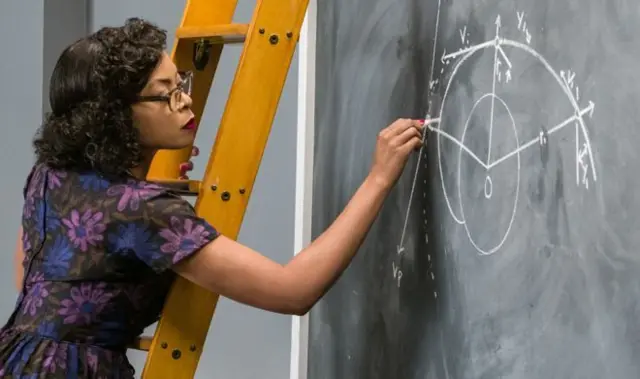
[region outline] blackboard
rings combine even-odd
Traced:
[[[369,171],[377,132],[398,117],[423,118],[427,113],[432,120],[425,149],[412,158],[352,265],[310,314],[308,379],[436,378],[441,379],[625,379],[640,378],[640,194],[640,3],[636,0],[324,0],[318,2],[316,102],[313,203],[313,237],[318,236],[338,215]]]

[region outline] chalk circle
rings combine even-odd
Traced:
[[[484,194],[486,199],[490,199],[492,195],[493,185],[490,175],[487,175],[485,179]]]
[[[439,174],[445,202],[454,222],[464,226],[467,234],[475,248],[484,255],[490,255],[499,249],[504,243],[513,223],[517,206],[520,176],[520,153],[517,149],[509,156],[509,160],[515,157],[517,161],[517,172],[516,193],[510,222],[503,236],[498,244],[490,249],[483,249],[478,246],[477,241],[472,238],[462,208],[462,197],[458,202],[461,208],[460,214],[456,214],[452,204],[454,200],[449,198],[447,184],[443,162],[442,140],[449,139],[458,145],[460,157],[469,152],[463,141],[464,136],[459,141],[444,131],[443,125],[446,117],[445,107],[448,103],[448,98],[451,87],[460,68],[470,57],[491,47],[496,48],[503,46],[508,46],[524,52],[542,64],[550,75],[554,78],[567,97],[577,116],[576,120],[585,140],[593,178],[597,181],[596,170],[588,134],[585,123],[576,99],[572,92],[561,77],[544,57],[527,44],[503,38],[496,38],[492,41],[488,41],[474,46],[467,47],[465,53],[456,53],[449,57],[457,61],[449,75],[449,79],[441,101],[439,115],[440,119],[437,126],[437,153]],[[494,96],[508,112],[512,122],[516,140],[519,147],[515,123],[512,116],[503,100],[492,94],[488,94],[484,97]],[[489,178],[491,189],[491,197],[496,197],[496,189],[492,179],[497,179],[495,174]],[[458,194],[461,194],[460,169],[460,162],[458,162]],[[545,145],[549,140],[546,134],[542,139],[541,144]],[[448,59],[442,62],[448,64]],[[492,163],[488,162],[485,167]]]
[[[476,237],[470,230],[468,225],[469,221],[466,217],[462,198],[463,179],[461,175],[462,159],[463,149],[459,149],[459,154],[457,175],[459,204],[464,227],[468,237],[473,246],[483,255],[490,255],[499,250],[506,240],[514,221],[517,207],[519,191],[520,177],[520,154],[516,148],[516,155],[509,159],[515,158],[517,162],[517,167],[514,174],[516,183],[516,187],[515,194],[512,206],[511,216],[509,220],[508,225],[499,238],[499,242],[493,247],[480,247]],[[492,93],[487,93],[478,99],[469,113],[461,138],[461,143],[465,145],[465,137],[472,118],[479,104],[486,100],[495,99],[495,105],[496,111],[500,105],[508,116],[511,124],[511,128],[515,139],[516,147],[519,147],[519,143],[515,121],[512,114],[507,105],[500,97]],[[493,183],[490,176],[490,169],[486,169],[486,175],[484,185],[485,198],[489,199],[493,193]],[[487,182],[490,182],[490,196],[487,197]],[[477,164],[474,160],[470,160]]]

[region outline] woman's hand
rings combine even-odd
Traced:
[[[423,142],[424,124],[424,120],[403,119],[399,119],[381,131],[378,135],[374,161],[369,176],[386,188],[392,187],[396,182],[402,173],[410,153],[420,148]]]
[[[179,179],[189,179],[187,173],[193,169],[194,165],[192,161],[190,159],[199,155],[199,149],[195,146],[192,147],[191,155],[189,161],[181,163],[179,164],[180,175]]]

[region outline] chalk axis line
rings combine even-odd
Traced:
[[[562,70],[559,75],[544,57],[528,45],[532,36],[527,35],[527,44],[502,37],[499,35],[502,24],[501,18],[498,14],[495,22],[496,30],[495,39],[468,46],[452,53],[443,52],[441,62],[446,65],[452,60],[457,61],[451,73],[440,107],[439,117],[432,118],[430,114],[426,114],[427,124],[423,139],[423,143],[430,131],[437,134],[438,163],[442,188],[448,208],[453,219],[459,224],[464,225],[468,238],[476,250],[482,255],[491,255],[500,249],[507,237],[514,221],[518,202],[520,174],[520,153],[537,144],[545,145],[549,136],[562,130],[573,123],[575,127],[576,149],[576,184],[580,186],[580,181],[588,189],[588,180],[587,176],[590,170],[593,181],[597,180],[592,150],[584,118],[585,114],[592,118],[595,105],[591,100],[586,107],[580,107],[574,94],[572,79]],[[461,164],[459,159],[458,164],[457,177],[460,212],[459,216],[454,212],[446,190],[442,166],[441,139],[452,141],[459,149],[459,158],[466,154],[488,172],[485,182],[485,197],[490,198],[492,194],[492,181],[489,172],[498,165],[514,158],[517,162],[517,175],[516,192],[510,222],[498,244],[490,249],[482,249],[474,240],[465,221],[461,192]],[[496,94],[496,80],[501,75],[497,71],[499,65],[504,64],[511,70],[512,65],[502,46],[508,46],[525,52],[539,61],[554,78],[567,97],[574,111],[574,114],[545,131],[541,131],[539,136],[521,144],[518,137],[516,124],[506,102]],[[466,60],[474,54],[488,48],[494,48],[494,60],[492,90],[479,98],[470,112],[460,140],[445,131],[443,125],[442,116],[451,85],[459,69]],[[487,161],[482,160],[469,148],[463,142],[472,115],[476,106],[487,97],[491,99]],[[491,143],[493,131],[494,109],[496,100],[504,107],[511,121],[517,148],[497,159],[491,160]],[[420,150],[412,185],[400,240],[397,246],[397,254],[401,255],[405,249],[404,245],[409,217],[425,143]],[[436,58],[441,0],[438,1],[432,62],[429,79],[429,84],[433,83]],[[394,277],[399,281],[402,275],[398,265],[393,262]],[[518,13],[519,30],[524,13]],[[506,82],[511,80],[510,71],[506,72]],[[582,149],[580,145],[580,134],[584,141]],[[588,162],[584,162],[585,154],[588,158]]]

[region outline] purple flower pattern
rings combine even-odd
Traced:
[[[54,373],[58,370],[61,371],[66,369],[67,351],[64,347],[57,343],[52,343],[46,350],[43,365],[46,371],[50,373]]]
[[[67,174],[66,172],[60,171],[52,171],[49,173],[48,180],[48,187],[49,189],[53,189],[58,188],[62,186],[62,178],[66,178]]]
[[[212,226],[197,216],[189,203],[154,184],[130,179],[108,180],[96,174],[54,170],[37,165],[26,180],[22,223],[24,231],[22,245],[26,257],[24,264],[26,289],[19,294],[14,316],[0,331],[0,375],[11,375],[22,378],[109,378],[118,372],[123,379],[134,378],[134,373],[124,353],[124,343],[132,342],[138,332],[156,321],[171,283],[162,273],[219,235]],[[74,370],[81,370],[85,376],[76,376]]]
[[[91,284],[93,283],[84,283],[77,287],[70,288],[70,297],[61,301],[62,308],[57,312],[64,317],[63,321],[65,324],[78,323],[87,324],[91,322],[93,317],[101,312],[113,295],[113,293],[105,292],[105,283]]]
[[[207,237],[211,234],[203,224],[195,224],[193,219],[187,218],[186,219],[175,216],[170,216],[170,227],[162,229],[159,235],[167,241],[161,247],[161,251],[172,256],[172,262],[174,263],[180,260],[190,253],[204,245],[207,241]]]
[[[75,247],[81,249],[79,250],[85,253],[90,245],[96,246],[98,242],[103,240],[103,233],[105,229],[105,224],[101,222],[103,218],[103,213],[99,211],[85,210],[81,217],[79,211],[75,209],[72,210],[69,218],[63,218],[62,222],[68,229],[68,237]]]
[[[49,291],[48,287],[52,284],[47,282],[43,281],[44,278],[42,274],[39,274],[33,283],[29,284],[29,288],[26,295],[24,300],[25,304],[23,311],[23,315],[28,313],[32,316],[34,316],[39,308],[44,304],[44,300],[49,296]]]
[[[107,196],[114,196],[121,195],[117,205],[117,211],[121,212],[126,210],[128,206],[130,210],[138,210],[141,202],[149,198],[158,194],[162,191],[162,188],[154,184],[137,182],[130,180],[125,184],[117,185],[110,187],[107,191]]]

